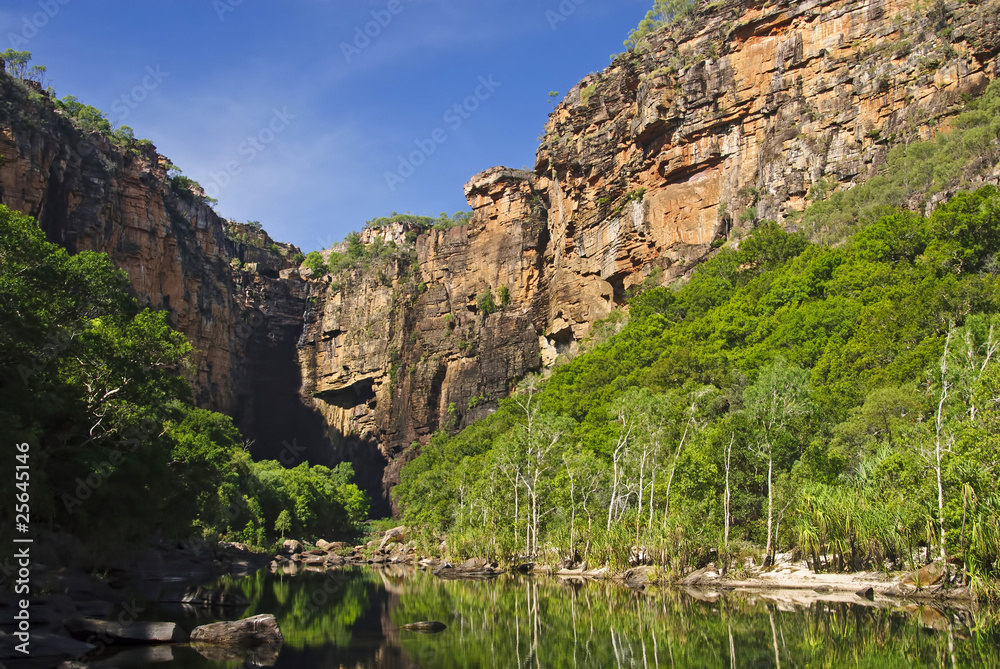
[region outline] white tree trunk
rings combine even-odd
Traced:
[[[771,558],[773,546],[773,487],[772,483],[773,471],[773,450],[769,444],[768,451],[768,503],[767,544],[764,564],[767,565],[771,564]]]
[[[613,509],[614,509],[617,497],[617,491],[619,478],[618,459],[616,454],[613,463],[613,483],[612,494],[608,512],[607,526],[607,530],[610,531],[612,519]]]
[[[728,547],[730,524],[730,509],[731,495],[730,482],[731,460],[732,447],[735,437],[735,432],[731,438],[731,442],[726,451],[725,458],[725,484],[724,507],[724,545],[727,551]]]
[[[941,359],[942,389],[935,421],[935,469],[938,494],[938,507],[939,541],[940,545],[939,556],[943,564],[946,564],[946,531],[944,513],[943,473],[943,458],[945,449],[942,443],[942,434],[944,426],[943,415],[943,410],[949,391],[949,382],[947,376],[947,358],[951,335],[949,331],[945,344],[944,352]]]

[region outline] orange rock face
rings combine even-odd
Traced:
[[[154,307],[166,308],[199,350],[196,380],[202,404],[235,414],[263,456],[280,457],[297,438],[313,463],[353,460],[371,492],[383,493],[397,480],[399,468],[438,429],[454,430],[490,412],[518,379],[575,352],[595,323],[623,304],[633,288],[682,280],[713,248],[760,219],[779,220],[805,206],[811,187],[821,183],[848,187],[877,173],[892,145],[930,136],[996,75],[1000,46],[1000,1],[927,3],[916,0],[773,0],[765,4],[721,0],[688,17],[576,86],[550,117],[533,172],[495,168],[475,176],[464,189],[475,214],[467,226],[419,231],[399,226],[363,232],[364,243],[392,248],[382,258],[332,278],[305,282],[276,255],[234,244],[211,208],[171,191],[155,152],[122,153],[97,136],[82,135],[48,105],[31,103],[24,91],[2,76],[0,118],[0,201],[39,218],[50,237],[71,249],[105,250],[128,273],[139,296]],[[234,271],[232,257],[248,262],[248,271]]]
[[[271,241],[263,232],[228,225],[197,194],[174,190],[168,183],[164,159],[150,146],[119,149],[98,133],[83,133],[44,96],[36,92],[33,100],[25,86],[0,73],[0,203],[36,218],[50,240],[75,253],[87,250],[107,253],[118,267],[127,273],[140,303],[169,312],[172,324],[186,335],[195,348],[193,380],[199,405],[234,415],[246,432],[252,432],[252,376],[247,367],[260,362],[246,346],[285,322],[278,306],[288,305],[282,298],[302,292],[293,311],[298,320],[290,357],[294,365],[294,344],[301,329],[305,297],[297,279],[279,282],[279,273],[289,265],[282,256],[267,249]],[[235,270],[232,259],[245,261],[250,271]],[[297,251],[283,244],[285,256]],[[242,235],[242,244],[233,240]]]
[[[585,78],[551,115],[533,174],[497,167],[474,177],[465,190],[475,215],[468,226],[420,234],[415,246],[416,266],[411,277],[392,272],[387,284],[357,275],[325,296],[323,316],[307,327],[303,341],[304,375],[327,422],[337,433],[365,435],[389,461],[384,483],[392,485],[399,460],[413,456],[407,444],[425,441],[435,429],[461,427],[490,409],[522,373],[551,365],[560,353],[573,353],[595,323],[623,304],[633,287],[682,279],[721,242],[760,219],[781,219],[806,205],[810,188],[821,181],[848,186],[876,174],[891,145],[929,136],[960,108],[962,97],[982,91],[997,69],[999,2],[928,7],[918,1],[818,0],[806,3],[779,1],[765,4],[724,1],[651,38],[647,47],[620,57],[605,72]],[[509,290],[511,305],[487,317],[480,312],[476,296]],[[405,229],[377,232],[405,247]]]

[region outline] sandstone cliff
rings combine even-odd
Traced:
[[[408,444],[425,441],[435,429],[460,427],[489,411],[519,376],[551,364],[560,353],[573,353],[595,323],[624,302],[631,288],[682,278],[716,246],[762,219],[783,220],[789,212],[804,208],[810,188],[821,180],[848,187],[877,173],[890,145],[930,135],[996,75],[1000,2],[959,3],[876,0],[717,2],[651,38],[643,48],[618,57],[606,71],[583,79],[551,115],[533,174],[496,167],[472,178],[465,191],[475,215],[468,226],[421,233],[412,246],[413,267],[403,262],[377,273],[353,271],[319,293],[322,306],[308,320],[300,352],[306,383],[328,425],[339,434],[365,435],[391,463],[384,477],[388,488],[396,479],[399,464],[416,453]],[[509,291],[510,304],[491,314],[482,314],[477,296]],[[365,231],[367,244],[379,235],[406,248],[406,229]]]
[[[197,195],[171,189],[161,159],[151,147],[121,150],[96,133],[82,133],[40,94],[0,77],[0,202],[38,217],[50,238],[73,250],[105,250],[129,273],[139,298],[170,313],[198,349],[196,382],[201,404],[233,414],[260,456],[325,463],[353,460],[365,487],[383,501],[401,466],[438,429],[457,429],[488,413],[521,376],[553,365],[559,355],[573,355],[596,322],[618,308],[637,287],[681,279],[716,247],[736,238],[759,219],[778,219],[804,207],[811,187],[822,181],[849,187],[876,174],[892,144],[929,136],[996,75],[1000,45],[1000,1],[834,0],[747,2],[720,0],[687,17],[576,86],[549,118],[533,172],[494,168],[475,176],[464,189],[474,214],[468,226],[424,230],[398,225],[363,231],[364,244],[377,251],[334,276],[303,281],[288,260],[293,248],[273,249],[265,233],[223,222]]]
[[[168,311],[174,326],[186,334],[195,348],[193,380],[199,405],[231,414],[250,440],[266,434],[264,454],[277,458],[281,443],[296,436],[288,421],[307,424],[309,411],[301,408],[296,352],[309,285],[298,278],[289,259],[299,250],[275,242],[255,226],[234,225],[220,218],[205,201],[201,193],[172,186],[167,174],[167,162],[150,144],[114,144],[104,133],[83,131],[36,86],[25,85],[0,72],[0,203],[36,217],[49,239],[73,252],[88,250],[105,252],[129,275],[136,294],[143,304]],[[330,449],[313,448],[314,462]],[[316,427],[311,432],[320,436],[323,429]],[[273,401],[272,394],[278,394],[284,401]]]

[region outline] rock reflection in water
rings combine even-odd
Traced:
[[[163,666],[204,667],[271,666],[292,668],[441,669],[473,667],[702,667],[773,667],[858,665],[859,658],[879,667],[995,666],[1000,658],[995,611],[914,606],[907,608],[845,595],[713,592],[667,588],[636,592],[613,583],[574,581],[506,574],[487,582],[446,581],[408,567],[394,566],[383,569],[355,569],[323,573],[301,572],[294,577],[264,573],[240,580],[225,579],[215,587],[242,595],[249,604],[232,618],[270,612],[276,616],[286,641],[277,657],[256,657],[175,646],[175,662]],[[448,627],[439,634],[429,635],[399,629],[403,624],[431,620],[440,621]]]

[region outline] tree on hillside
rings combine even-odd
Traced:
[[[284,539],[286,532],[291,531],[292,523],[291,515],[287,509],[283,509],[279,514],[274,525],[274,530],[280,534],[281,539]]]
[[[532,375],[522,383],[521,392],[513,398],[521,413],[517,424],[509,436],[510,459],[512,467],[526,492],[528,521],[525,534],[526,555],[534,555],[538,552],[539,532],[542,521],[553,509],[547,504],[554,472],[561,459],[560,447],[563,436],[570,431],[570,420],[541,411],[536,399],[538,379]]]
[[[646,37],[662,27],[679,19],[696,8],[698,0],[655,0],[654,6],[640,23],[630,34],[628,39],[624,43],[626,47],[633,49],[639,47]]]
[[[303,266],[312,271],[315,277],[321,277],[329,273],[329,268],[327,264],[320,253],[316,251],[313,251],[307,254],[303,262]]]
[[[774,469],[775,447],[794,418],[805,415],[811,411],[807,385],[809,375],[808,371],[779,358],[762,370],[756,382],[745,390],[744,397],[745,409],[755,429],[756,437],[756,449],[758,456],[767,461],[767,488],[768,494],[767,541],[765,556],[765,565],[773,562],[774,540]]]
[[[25,51],[18,51],[9,48],[0,53],[0,59],[5,62],[7,72],[17,79],[33,81],[43,83],[44,77],[47,70],[46,66],[38,65],[30,66],[31,52]]]
[[[6,71],[15,78],[22,79],[26,78],[29,68],[28,64],[31,59],[31,53],[27,51],[18,51],[9,48],[0,53],[0,60],[4,60],[6,67]]]

